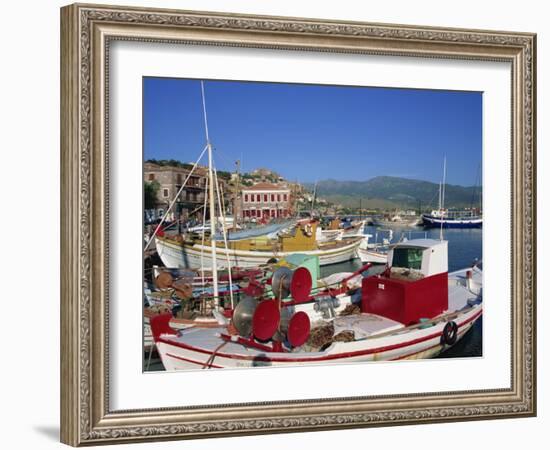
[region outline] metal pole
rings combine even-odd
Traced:
[[[225,212],[222,215],[222,231],[225,249],[226,249],[226,257],[228,273],[229,288],[231,309],[234,309],[234,299],[232,285],[232,269],[230,259],[230,252],[229,247],[227,241],[227,234],[225,226]],[[220,211],[223,210],[223,198],[218,181],[217,172],[214,168],[214,173],[216,188],[218,202]]]
[[[446,171],[446,155],[444,158],[443,175],[443,177],[441,193],[441,214],[440,219],[441,223],[440,228],[440,240],[443,240],[443,220],[444,220],[443,216],[444,212],[443,213],[444,208],[445,194]]]
[[[208,167],[209,183],[210,228],[211,251],[212,267],[213,286],[214,304],[216,309],[219,309],[219,298],[217,270],[216,248],[215,231],[216,217],[215,210],[214,181],[212,168],[213,164],[212,157],[212,146],[209,137],[204,88],[204,82],[201,80],[201,88],[205,129],[207,144],[209,169]]]

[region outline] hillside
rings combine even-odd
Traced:
[[[317,192],[319,196],[333,202],[337,202],[347,206],[358,206],[360,198],[363,207],[389,209],[396,207],[409,207],[418,208],[420,204],[423,208],[436,207],[438,202],[439,184],[430,182],[389,176],[379,176],[366,181],[350,181],[322,180],[317,183]],[[480,202],[481,187],[471,186],[467,187],[447,184],[445,190],[445,207],[463,207],[478,206]],[[305,184],[309,190],[313,190],[313,184]]]

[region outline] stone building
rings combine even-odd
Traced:
[[[175,197],[190,173],[190,169],[184,167],[161,165],[146,162],[144,165],[144,182],[156,182],[160,185],[157,194],[157,205],[155,210],[149,210],[145,212],[147,217],[151,220],[161,217],[165,212]],[[170,215],[169,220],[194,218],[201,219],[203,214],[202,207],[204,203],[208,174],[207,168],[198,166],[190,177],[179,196]],[[225,180],[219,179],[220,188],[223,190],[226,186]]]
[[[243,188],[241,196],[242,200],[242,215],[245,220],[260,219],[269,220],[273,218],[288,217],[291,215],[291,190],[287,185],[281,184],[259,183],[249,187]]]

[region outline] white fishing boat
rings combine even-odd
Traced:
[[[388,245],[381,244],[377,244],[369,243],[369,241],[372,236],[371,234],[367,234],[363,239],[359,247],[357,252],[360,259],[363,264],[369,262],[377,264],[385,264],[387,260],[387,254],[389,249]]]
[[[335,219],[329,224],[329,228],[323,230],[321,227],[317,227],[316,234],[316,238],[318,242],[323,242],[339,240],[356,237],[363,237],[367,221],[363,220],[352,222],[348,227],[343,227],[340,219]]]
[[[316,239],[318,243],[333,241],[338,241],[342,240],[344,229],[339,229],[333,230],[331,229],[325,230],[319,227],[318,227],[316,231]]]
[[[373,225],[380,227],[391,228],[405,228],[414,227],[420,225],[423,219],[416,216],[408,216],[395,214],[393,215],[385,215],[387,216],[373,218]]]
[[[300,254],[295,254],[287,259],[271,265],[249,270],[233,270],[233,283],[230,287],[238,309],[242,311],[244,306],[240,302],[255,304],[257,297],[263,296],[267,298],[282,297],[287,301],[287,311],[304,311],[313,320],[334,317],[349,305],[361,286],[362,274],[370,268],[368,264],[353,272],[338,272],[322,278],[318,277],[320,272],[318,258]],[[159,289],[152,291],[150,287],[145,288],[147,305],[144,309],[144,343],[146,352],[153,343],[149,319],[160,314],[171,313],[170,326],[176,330],[192,327],[211,328],[226,324],[226,317],[232,317],[233,311],[229,300],[230,288],[227,282],[228,274],[222,274],[218,287],[219,304],[225,306],[224,310],[216,311],[204,304],[212,301],[212,279],[196,277],[193,281],[186,273],[181,277],[172,276],[178,271],[164,269],[158,273],[155,283]],[[303,299],[310,294],[319,301],[296,304],[293,308],[288,302],[292,301],[292,297]],[[197,307],[180,310],[182,299],[188,304],[192,297]],[[207,309],[209,314],[203,314]]]
[[[259,300],[243,314],[235,309],[229,325],[208,329],[193,328],[177,331],[169,326],[170,315],[159,315],[151,320],[152,333],[163,364],[167,371],[176,370],[270,366],[312,365],[316,364],[426,358],[435,356],[458,342],[482,315],[482,273],[480,267],[471,267],[449,274],[447,268],[447,240],[414,239],[394,245],[387,256],[387,268],[383,273],[366,277],[362,281],[360,309],[358,314],[340,315],[312,322],[307,312],[296,310],[285,312],[289,306],[294,308],[301,304],[316,304],[319,300],[305,296],[288,304],[274,299]]]
[[[348,227],[343,229],[343,231],[342,238],[363,237],[365,233],[365,228],[367,223],[366,220],[361,220],[359,221],[354,222]]]
[[[343,240],[328,240],[320,242],[316,240],[317,222],[308,220],[296,225],[288,233],[278,233],[274,236],[265,235],[236,240],[229,240],[215,244],[216,262],[218,268],[227,268],[229,264],[233,266],[248,267],[255,267],[264,264],[273,259],[285,258],[294,253],[301,253],[318,257],[321,266],[344,262],[357,257],[357,250],[363,237],[356,237]],[[212,256],[214,251],[211,243],[207,240],[203,242],[201,240],[187,241],[176,236],[162,235],[156,234],[155,239],[157,252],[164,265],[171,268],[192,268],[211,267],[214,263]]]

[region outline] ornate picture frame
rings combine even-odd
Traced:
[[[536,412],[536,145],[536,35],[527,33],[424,27],[215,13],[74,4],[61,9],[61,361],[61,441],[74,446],[168,439],[186,439],[268,433],[309,431],[374,426],[535,416]],[[432,58],[457,59],[468,61],[503,61],[511,64],[512,144],[511,280],[511,387],[495,389],[332,399],[298,400],[210,406],[113,411],[109,405],[109,334],[108,330],[109,244],[109,152],[108,69],[110,44],[117,40],[169,43],[199,43],[204,45]]]

